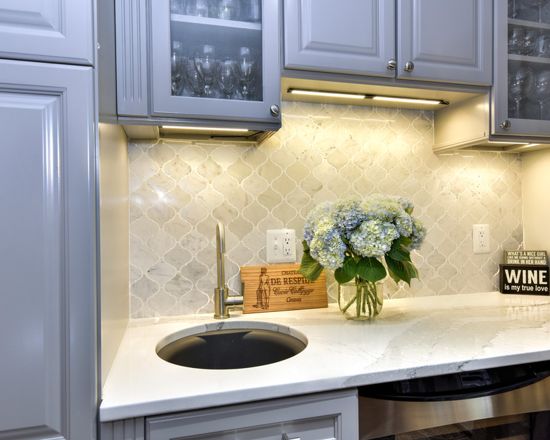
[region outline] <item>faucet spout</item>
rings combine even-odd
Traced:
[[[231,307],[243,304],[244,300],[242,296],[229,296],[229,290],[226,284],[225,275],[225,230],[224,225],[220,222],[218,222],[216,228],[216,242],[217,286],[214,290],[214,318],[219,319],[229,318],[229,307]]]

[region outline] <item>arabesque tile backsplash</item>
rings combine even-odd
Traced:
[[[239,266],[264,263],[265,259],[265,230],[273,228],[295,228],[300,243],[306,214],[316,203],[348,196],[360,196],[372,193],[388,193],[409,197],[416,206],[415,213],[426,225],[428,234],[422,249],[412,255],[422,277],[410,286],[397,286],[390,280],[385,283],[386,297],[421,296],[490,291],[496,289],[496,275],[503,248],[514,249],[522,243],[520,156],[491,153],[473,153],[436,156],[432,153],[433,117],[431,112],[367,107],[326,105],[284,102],[282,129],[260,146],[178,141],[130,142],[130,212],[131,314],[132,318],[211,312],[215,276],[215,224],[218,219],[226,225],[227,254],[226,265],[228,284],[234,293],[240,290]],[[472,253],[471,225],[476,223],[490,223],[492,253],[479,256]],[[336,290],[334,280],[329,276],[329,295],[334,301]],[[297,252],[300,259],[301,246],[298,242]]]

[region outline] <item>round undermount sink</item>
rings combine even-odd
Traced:
[[[229,323],[217,323],[185,330],[168,336],[157,345],[157,355],[165,361],[178,365],[192,368],[207,369],[238,369],[247,368],[270,364],[290,358],[303,351],[307,344],[307,338],[300,333],[287,327],[261,322],[233,322]]]

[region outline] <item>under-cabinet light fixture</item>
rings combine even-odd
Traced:
[[[316,96],[333,98],[350,99],[362,100],[367,98],[367,95],[363,94],[350,93],[342,92],[335,92],[323,91],[300,89],[288,89],[288,93],[296,95]]]
[[[395,102],[406,103],[426,105],[443,105],[447,104],[446,101],[440,100],[424,99],[412,98],[408,98],[389,96],[382,96],[376,95],[371,97],[372,99],[378,101]]]
[[[286,91],[292,95],[315,96],[321,97],[345,99],[364,100],[371,100],[391,102],[397,102],[410,104],[429,105],[448,105],[448,102],[443,100],[429,99],[412,98],[389,96],[352,93],[345,92],[327,91],[290,88]]]
[[[180,126],[164,125],[160,127],[163,129],[177,130],[186,131],[198,131],[221,132],[226,132],[245,133],[249,133],[251,130],[244,128],[234,128],[212,127],[186,126]]]

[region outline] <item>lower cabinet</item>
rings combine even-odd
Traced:
[[[140,418],[103,424],[102,429],[102,440],[262,440],[358,440],[358,409],[357,390],[349,390],[282,399],[161,416]]]

